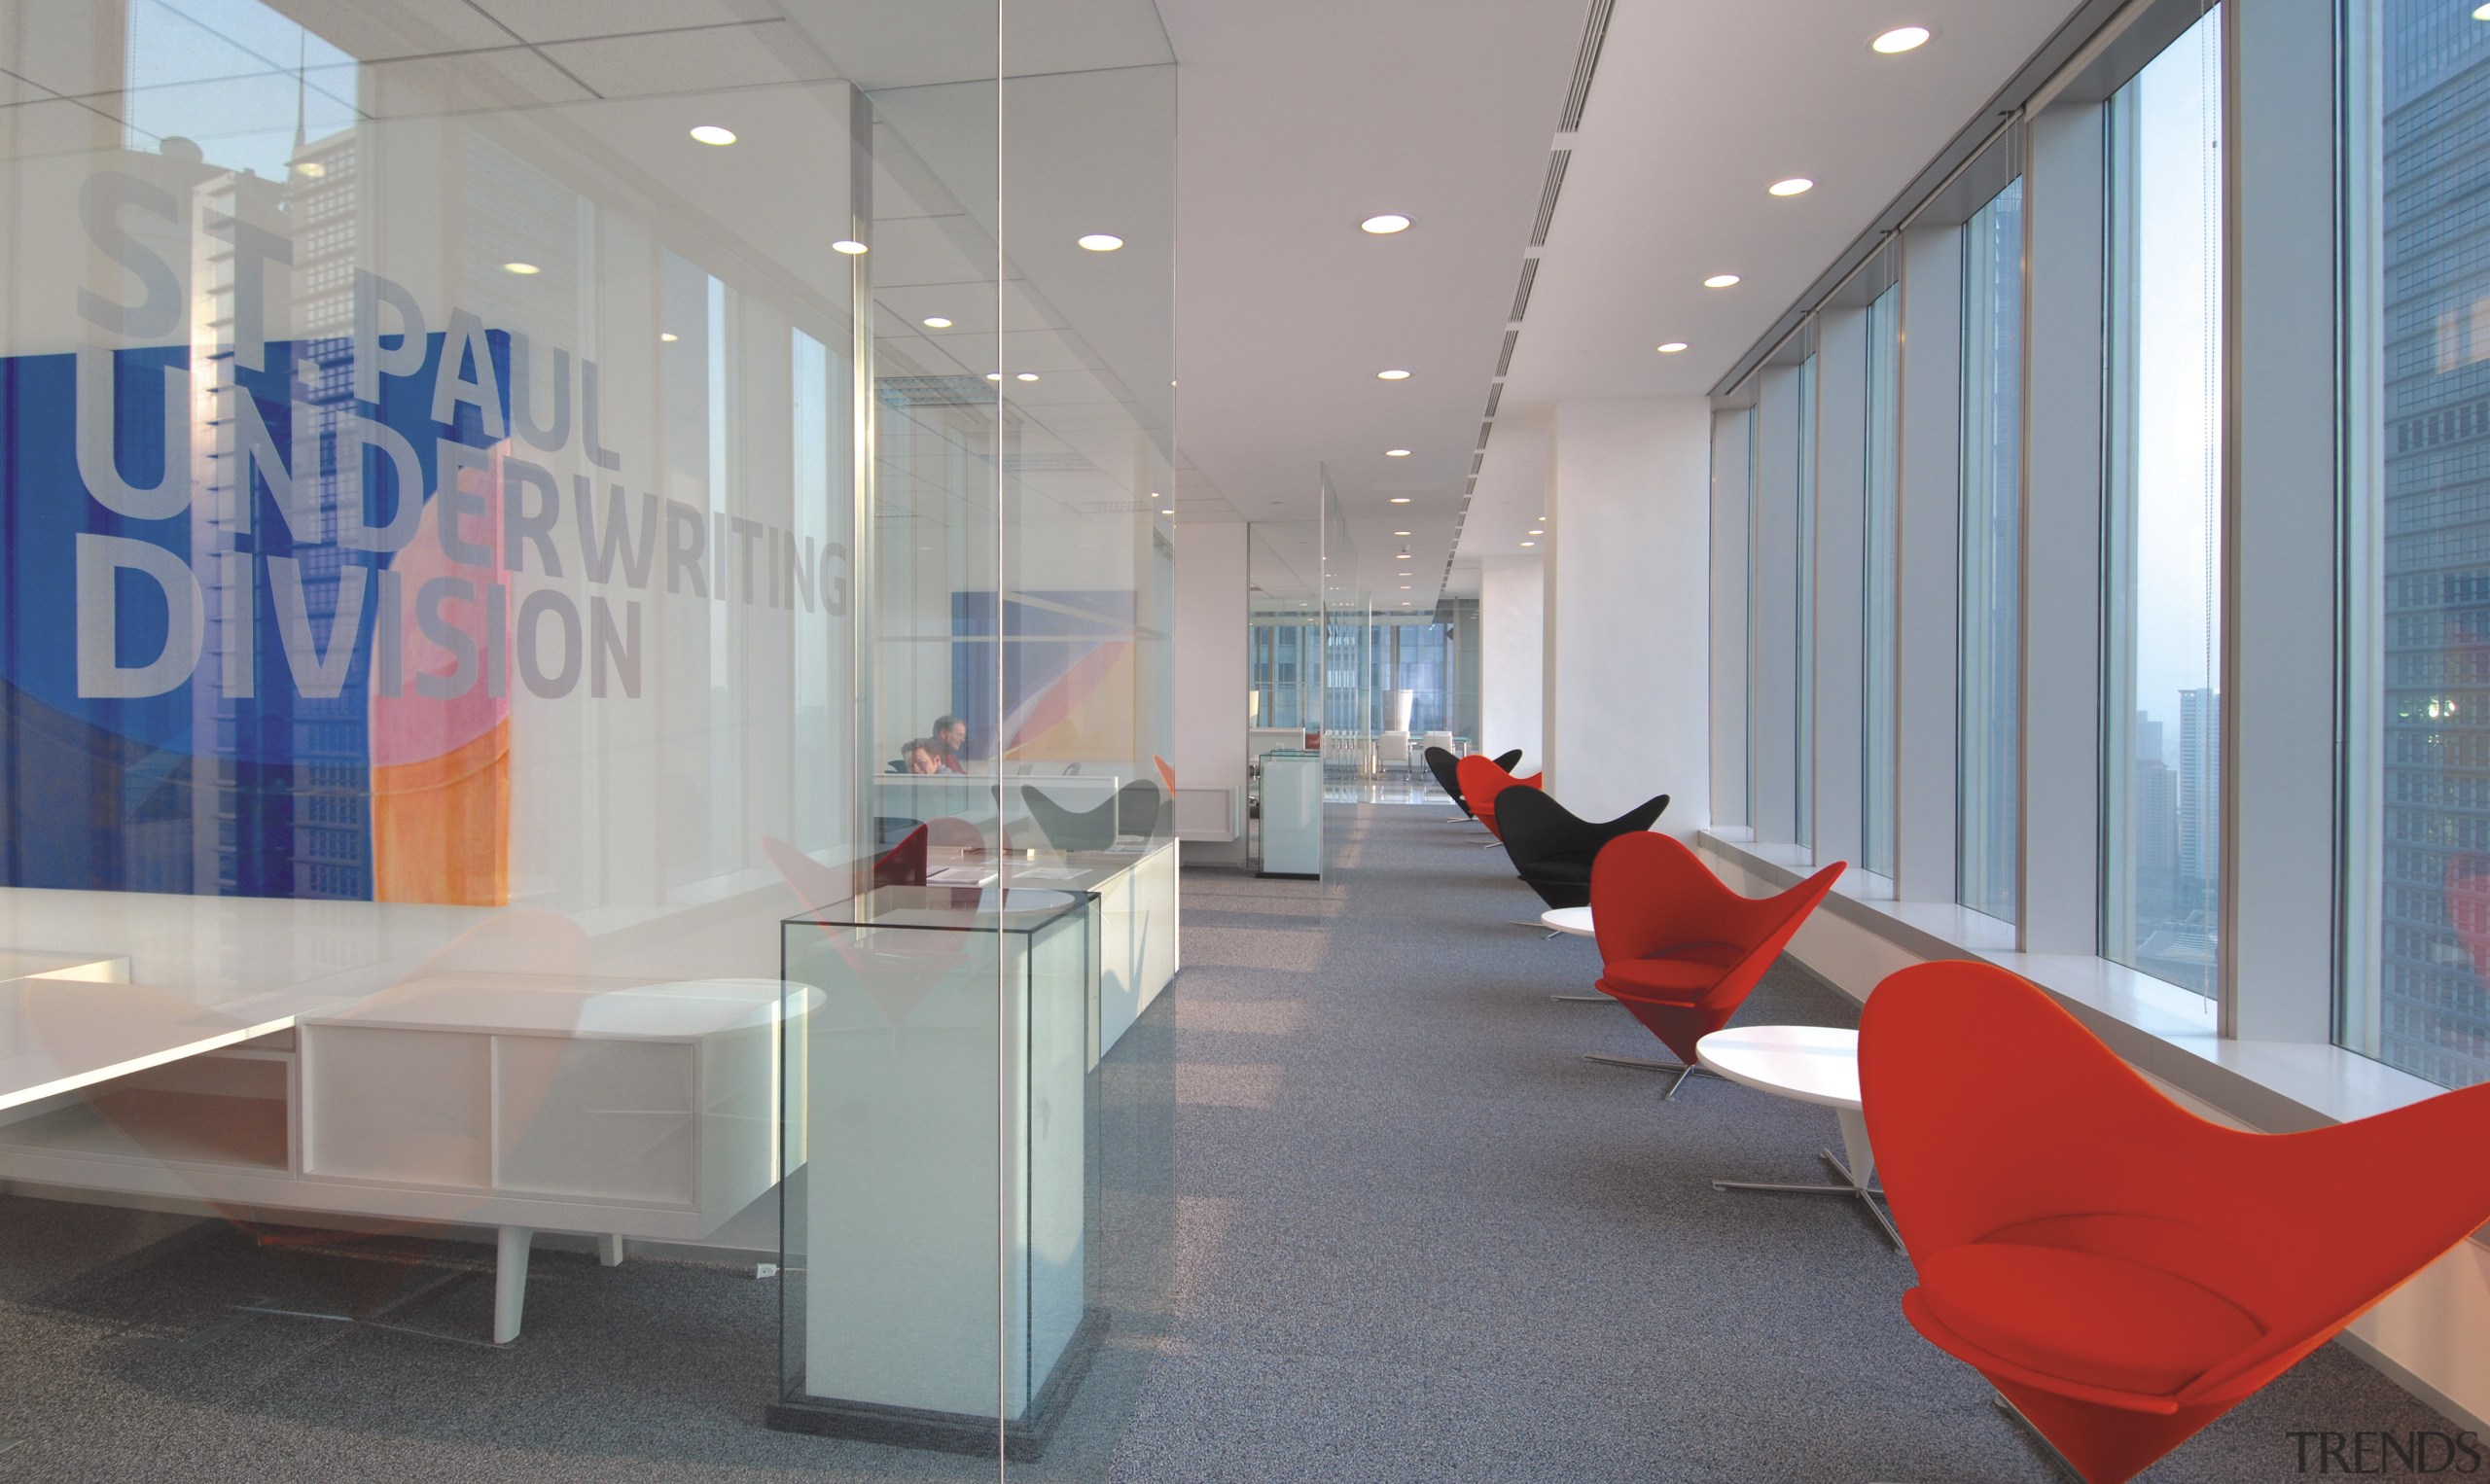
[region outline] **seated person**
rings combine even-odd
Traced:
[[[940,771],[955,774],[965,774],[961,752],[967,742],[968,730],[966,723],[953,715],[945,714],[935,721],[928,740],[935,748]]]
[[[934,775],[946,771],[943,764],[940,744],[932,738],[919,738],[910,741],[904,747],[902,757],[907,773],[915,775]]]

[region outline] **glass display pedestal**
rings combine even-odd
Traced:
[[[1318,880],[1322,874],[1324,781],[1322,755],[1311,750],[1276,750],[1263,755],[1260,766],[1258,875]]]
[[[783,1203],[784,1332],[780,1396],[767,1417],[772,1428],[948,1451],[1035,1460],[1088,1365],[1106,1320],[1089,1302],[1098,1197],[1089,1048],[1097,991],[1096,895],[1081,890],[884,887],[782,924],[783,971],[792,1004],[817,989],[820,1001],[789,1025],[781,1100],[788,1175]]]

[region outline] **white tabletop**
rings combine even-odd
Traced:
[[[1552,908],[1543,912],[1541,922],[1554,932],[1576,936],[1593,936],[1594,933],[1591,907],[1585,906]]]
[[[306,1022],[424,1030],[547,1035],[570,1038],[680,1041],[765,1025],[779,1017],[787,989],[775,978],[659,982],[606,977],[442,973],[409,980],[330,1014],[303,1017]],[[808,990],[811,1005],[820,1004],[820,990]]]
[[[35,978],[0,983],[0,1110],[16,1107],[280,1030],[293,1023],[290,1014],[258,1016],[200,1006],[170,990],[140,984]]]
[[[1789,1098],[1855,1111],[1861,1108],[1857,1062],[1858,1034],[1855,1030],[1813,1026],[1750,1026],[1715,1032],[1697,1042],[1698,1062],[1731,1081]]]

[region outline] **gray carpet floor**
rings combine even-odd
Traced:
[[[1319,885],[1188,874],[1177,1036],[1180,1268],[1176,1318],[1117,1460],[1115,1479],[1134,1484],[1247,1484],[1251,1481],[2039,1481],[2053,1478],[1973,1373],[1916,1337],[1899,1312],[1911,1274],[1851,1201],[1716,1191],[1713,1177],[1816,1183],[1837,1135],[1832,1112],[1701,1078],[1665,1103],[1666,1077],[1583,1062],[1581,1052],[1667,1056],[1621,1009],[1551,1003],[1548,994],[1587,992],[1598,967],[1595,945],[1510,925],[1539,909],[1476,826],[1447,824],[1441,809],[1336,805],[1326,816],[1338,871]],[[2153,1484],[2268,1483],[2296,1474],[2292,1431],[2448,1427],[2359,1360],[2330,1346],[2145,1475]],[[1784,961],[1747,1005],[1738,1023],[1856,1024],[1853,1004]]]
[[[1588,987],[1595,948],[1512,925],[1537,903],[1442,806],[1337,805],[1328,812],[1336,870],[1320,884],[1187,872],[1183,975],[1135,1031],[1110,1099],[1107,1212],[1133,1266],[1111,1294],[1118,1324],[1044,1464],[1011,1468],[1014,1480],[1213,1481],[2040,1481],[2052,1477],[1971,1373],[1915,1337],[1898,1310],[1910,1270],[1850,1203],[1712,1190],[1712,1177],[1815,1181],[1831,1113],[1703,1079],[1664,1104],[1664,1078],[1582,1062],[1580,1053],[1665,1054],[1619,1009],[1549,1001]],[[879,1480],[993,1478],[993,1463],[794,1436],[759,1426],[777,1372],[779,1286],[731,1267],[538,1253],[523,1342],[501,1352],[471,1342],[488,1327],[490,1254],[454,1244],[265,1242],[228,1223],[0,1197],[0,1480]],[[2329,1347],[2145,1476],[2155,1484],[2292,1478],[2294,1430],[2404,1431],[2446,1426],[2355,1358]],[[1767,977],[1741,1021],[1850,1024],[1850,1004],[1787,964]],[[370,1324],[234,1314],[252,1304],[362,1315]]]

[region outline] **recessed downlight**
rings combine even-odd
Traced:
[[[993,372],[985,373],[985,379],[991,381],[1000,382],[1003,378],[1003,373],[999,372]]]
[[[1090,233],[1083,235],[1076,240],[1079,246],[1091,252],[1110,252],[1118,250],[1124,246],[1124,239],[1108,233]]]
[[[1384,456],[1394,458],[1402,458],[1410,456],[1411,450],[1405,448],[1392,448],[1384,451]]]
[[[940,316],[926,317],[921,323],[927,328],[936,329],[945,329],[952,328],[954,322],[948,318]]]
[[[830,244],[833,250],[841,254],[851,256],[861,255],[868,251],[867,245],[854,239],[838,239]]]
[[[1376,372],[1377,379],[1396,381],[1409,378],[1411,374],[1407,370],[1390,369]]]
[[[1405,496],[1399,496],[1390,498],[1389,504],[1404,505],[1410,503],[1410,497]]]
[[[1021,382],[1037,382],[1040,378],[1039,373],[1025,372],[1016,373],[1015,379]]]
[[[2485,3],[2476,7],[2472,13],[2472,18],[2490,23],[2490,3]]]
[[[1533,548],[1538,544],[1534,541],[1528,540],[1524,540],[1518,544],[1524,548]]]
[[[1928,42],[1932,36],[1931,30],[1925,26],[1907,25],[1889,30],[1873,38],[1870,44],[1872,50],[1883,54],[1897,54],[1914,50]]]
[[[669,332],[662,332],[659,336],[660,341],[664,343],[673,343],[679,341],[679,335]]]
[[[1162,508],[1158,511],[1161,515],[1165,515],[1172,516],[1176,512],[1171,508]]]
[[[1360,224],[1362,230],[1371,234],[1392,234],[1405,230],[1411,226],[1411,219],[1405,215],[1394,213],[1384,213],[1368,218]]]
[[[1393,532],[1396,537],[1408,537],[1412,535],[1412,532],[1405,530]]]
[[[1784,197],[1801,194],[1813,189],[1815,181],[1804,177],[1792,177],[1774,182],[1767,189],[1769,194]]]
[[[1689,348],[1688,342],[1680,341],[1669,341],[1661,344],[1656,347],[1657,352],[1663,354],[1674,354],[1683,352]]]
[[[692,127],[689,132],[692,139],[706,145],[721,147],[731,145],[737,141],[737,136],[731,129],[716,124],[705,124]]]
[[[1544,528],[1532,528],[1526,534],[1536,537],[1545,534]]]
[[[1722,289],[1738,284],[1741,280],[1739,275],[1732,273],[1722,273],[1708,276],[1702,281],[1705,288]]]
[[[503,271],[517,276],[533,276],[542,272],[541,266],[533,264],[514,261],[502,264]]]

